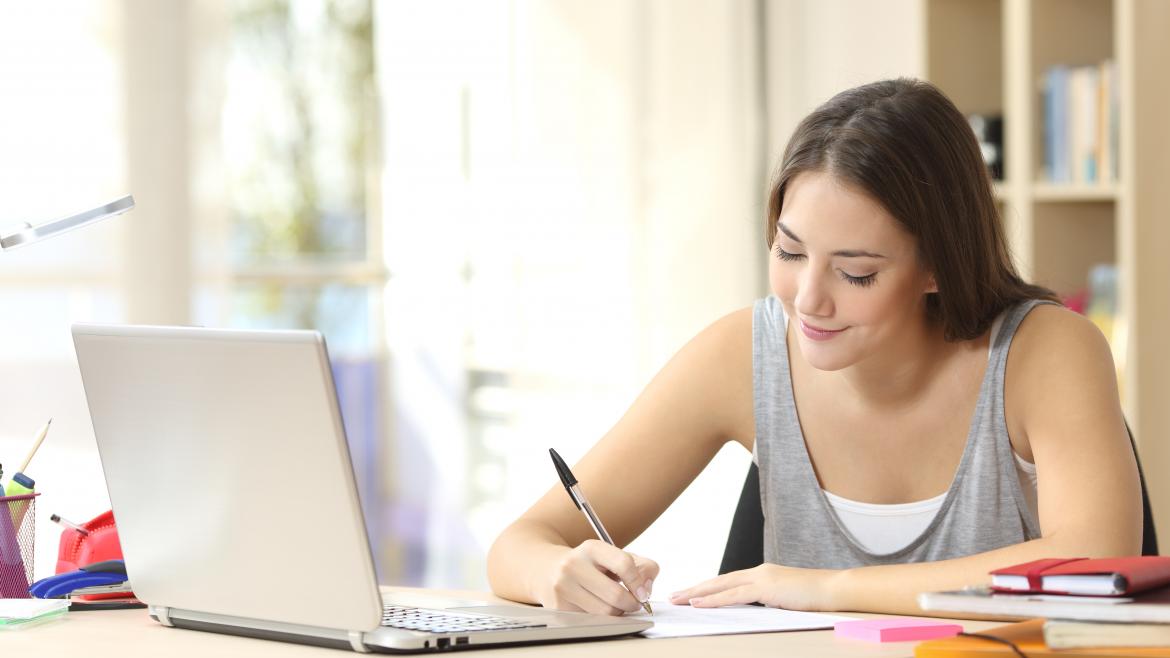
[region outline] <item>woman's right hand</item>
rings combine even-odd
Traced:
[[[653,581],[658,576],[659,566],[654,561],[622,550],[599,540],[590,539],[562,554],[535,598],[540,604],[550,608],[615,616],[641,609],[641,603],[650,597]]]

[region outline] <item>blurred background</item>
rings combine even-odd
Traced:
[[[1148,474],[1170,468],[1162,434],[1170,432],[1161,377],[1170,359],[1154,336],[1169,321],[1166,266],[1155,256],[1168,242],[1156,182],[1170,172],[1164,117],[1168,94],[1157,74],[1169,4],[1142,0],[291,0],[50,0],[0,6],[0,230],[75,212],[132,192],[138,205],[132,213],[0,258],[0,462],[13,471],[45,419],[54,418],[50,434],[28,473],[39,482],[37,576],[52,574],[59,531],[49,513],[84,522],[109,507],[68,329],[76,321],[318,329],[326,335],[380,579],[387,583],[486,589],[484,554],[497,533],[556,481],[546,451],[554,446],[573,463],[616,421],[647,381],[683,343],[710,322],[767,294],[762,221],[769,175],[798,119],[840,89],[903,74],[936,80],[973,119],[1022,269],[1095,317],[1111,339]],[[664,516],[630,547],[662,563],[661,593],[714,575],[750,456],[736,445],[727,448]],[[1097,72],[1075,92],[1094,99],[1088,147],[1079,131],[1053,132],[1058,107],[1083,116],[1058,75]],[[1095,160],[1090,177],[1058,157],[1066,136],[1065,160],[1083,150]],[[1170,508],[1167,488],[1152,482],[1157,507]]]

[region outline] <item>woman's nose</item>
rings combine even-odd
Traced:
[[[804,269],[799,280],[799,287],[794,302],[795,309],[802,315],[813,317],[829,317],[833,314],[834,306],[825,279],[826,273],[814,267],[809,263]]]

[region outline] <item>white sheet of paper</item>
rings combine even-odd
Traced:
[[[641,633],[643,637],[658,638],[824,629],[832,628],[835,622],[853,619],[849,617],[745,605],[716,608],[693,608],[688,605],[673,605],[666,601],[651,601],[654,616],[643,612],[629,616],[647,619],[654,622],[655,626]]]
[[[1023,594],[997,593],[992,595],[992,599],[1016,599],[1034,601],[1069,602],[1073,603],[1114,604],[1134,602],[1134,598],[1130,597],[1066,595],[1046,594]]]

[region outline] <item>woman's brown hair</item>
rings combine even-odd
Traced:
[[[780,169],[772,185],[767,212],[766,236],[768,246],[773,245],[787,185],[803,172],[825,172],[877,201],[916,239],[923,265],[934,274],[938,292],[927,295],[927,316],[942,325],[946,340],[969,340],[981,335],[1005,308],[1028,299],[1057,299],[1052,291],[1023,281],[1012,264],[1001,219],[993,198],[990,178],[974,134],[963,115],[935,85],[924,81],[903,78],[867,84],[839,93],[804,119],[796,129],[786,149]]]

